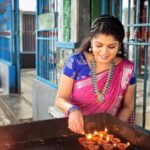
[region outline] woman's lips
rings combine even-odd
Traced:
[[[100,56],[100,58],[104,60],[108,59],[108,56]]]

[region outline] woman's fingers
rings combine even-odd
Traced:
[[[78,112],[72,112],[69,117],[68,124],[68,128],[72,131],[79,134],[84,134],[84,126],[83,128],[84,124],[83,119],[81,112],[77,111]]]
[[[67,127],[72,131],[78,133],[80,133],[81,129],[82,130],[80,126],[80,123],[76,121],[71,121],[73,122],[69,122],[69,126]]]
[[[80,126],[81,130],[80,128],[80,134],[85,134],[84,128],[84,124],[83,117],[82,117],[80,122]]]

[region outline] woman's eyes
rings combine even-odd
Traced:
[[[114,49],[116,47],[114,46],[107,46],[111,49]]]
[[[96,45],[96,47],[102,47],[102,45]]]
[[[108,46],[108,48],[113,49],[116,47],[114,46]],[[102,45],[96,45],[96,47],[100,48],[104,46]]]

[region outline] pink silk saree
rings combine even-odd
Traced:
[[[91,77],[87,77],[83,79],[76,81],[75,81],[73,89],[71,99],[70,97],[70,102],[75,105],[79,106],[82,113],[84,115],[92,114],[101,112],[105,112],[110,114],[114,116],[116,116],[121,106],[125,93],[130,82],[131,76],[132,78],[134,68],[133,63],[127,60],[122,60],[120,63],[115,66],[113,78],[111,81],[109,89],[107,93],[104,97],[105,97],[105,101],[102,103],[97,102],[96,100],[96,96],[93,90],[93,87]],[[106,70],[96,75],[98,87],[100,92],[102,90],[106,82],[107,76],[108,74],[108,70]]]

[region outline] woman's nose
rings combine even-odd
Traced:
[[[103,47],[101,50],[101,54],[106,55],[108,54],[108,48],[107,47]]]

